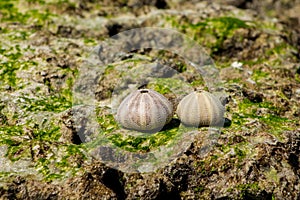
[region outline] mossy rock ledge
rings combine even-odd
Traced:
[[[272,1],[206,1],[165,0],[145,1],[115,1],[43,0],[17,1],[7,0],[0,3],[0,199],[163,199],[300,199],[300,51],[300,31],[299,0],[288,1],[280,0],[273,5]],[[86,153],[88,149],[100,144],[89,141],[97,139],[97,133],[85,130],[85,126],[91,126],[94,131],[99,127],[115,145],[132,152],[141,151],[148,152],[176,138],[175,130],[169,129],[145,139],[141,136],[135,138],[121,133],[110,136],[119,126],[106,106],[124,72],[122,66],[134,70],[136,66],[149,64],[154,60],[158,60],[158,65],[166,65],[177,71],[192,88],[205,88],[205,83],[201,76],[191,71],[182,58],[169,52],[145,49],[122,55],[120,60],[107,66],[95,89],[95,98],[99,107],[96,111],[97,124],[91,124],[82,117],[87,110],[74,104],[73,94],[76,81],[80,73],[80,69],[96,45],[100,42],[122,31],[142,27],[158,27],[175,29],[191,38],[202,46],[211,57],[220,73],[220,80],[228,98],[225,117],[232,122],[221,129],[221,133],[212,149],[205,155],[200,154],[202,145],[201,136],[197,137],[187,150],[176,159],[162,168],[150,173],[127,173],[108,166]],[[151,83],[146,80],[144,86],[162,93],[175,105],[179,102],[173,92],[183,88],[181,81],[173,82],[171,76],[166,79],[157,79]],[[78,129],[85,133],[83,138],[77,135]],[[171,71],[163,71],[161,75],[172,74]],[[168,88],[168,83],[174,87],[173,91]],[[73,115],[78,110],[81,115]],[[204,126],[200,131],[208,131]]]

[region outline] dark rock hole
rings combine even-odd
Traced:
[[[102,180],[103,184],[107,186],[109,188],[113,190],[117,195],[118,200],[122,200],[126,198],[126,196],[123,185],[120,180],[121,177],[120,176],[117,170],[112,169],[108,169],[103,176]]]

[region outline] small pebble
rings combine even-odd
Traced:
[[[247,79],[246,80],[246,81],[253,85],[256,85],[256,82],[253,80],[249,78]]]
[[[241,62],[235,61],[231,64],[231,67],[241,70],[243,70],[243,64]]]

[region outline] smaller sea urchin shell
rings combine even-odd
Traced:
[[[121,103],[117,111],[116,119],[124,128],[136,130],[141,131],[146,131],[159,130],[167,123],[171,120],[173,113],[173,107],[169,100],[162,95],[152,90],[148,89],[140,89],[135,91],[127,96]]]
[[[210,93],[205,91],[195,91],[184,97],[179,103],[176,112],[181,121],[185,124],[191,126],[198,126],[196,127],[203,126],[222,126],[224,121],[224,117],[225,108],[217,97]]]

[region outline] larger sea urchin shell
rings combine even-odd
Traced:
[[[181,121],[186,125],[199,127],[200,126],[223,126],[224,120],[224,116],[225,108],[217,97],[210,93],[205,91],[195,91],[188,95],[183,98],[179,103],[176,112]]]
[[[160,130],[163,126],[171,120],[173,113],[173,107],[170,101],[162,95],[152,90],[148,89],[140,89],[128,95],[121,103],[117,111],[116,119],[124,128],[142,131]]]

